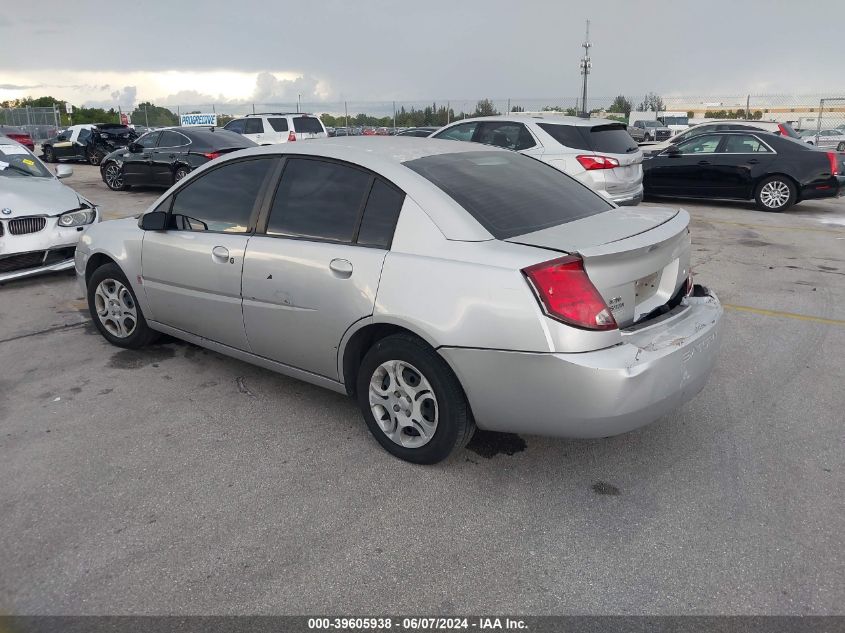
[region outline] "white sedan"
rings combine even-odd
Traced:
[[[817,133],[812,132],[805,136],[802,135],[802,140],[806,143],[822,148],[834,148],[838,151],[845,151],[845,130],[839,129],[829,129],[825,130],[821,130]]]
[[[59,181],[73,173],[72,167],[59,164],[56,176],[34,155],[25,147],[10,139],[0,136],[0,283],[41,273],[72,269],[76,245],[86,226],[100,220],[100,214],[96,206]]]

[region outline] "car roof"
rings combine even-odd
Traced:
[[[195,170],[196,174],[211,166],[241,157],[263,155],[292,155],[299,154],[349,162],[375,172],[393,183],[405,192],[407,196],[421,206],[448,239],[467,241],[484,241],[492,239],[492,235],[473,218],[453,199],[422,176],[402,164],[406,162],[430,156],[471,152],[512,153],[508,150],[470,142],[413,137],[382,136],[376,137],[344,136],[339,137],[260,146],[230,153]]]
[[[459,123],[481,121],[501,121],[525,123],[528,122],[541,122],[586,127],[591,127],[600,125],[617,124],[625,124],[612,119],[596,118],[582,118],[551,111],[553,112],[530,112],[514,113],[484,117],[476,117],[458,120],[450,123],[450,125]]]

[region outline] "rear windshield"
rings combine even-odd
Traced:
[[[471,152],[434,155],[405,162],[404,165],[427,179],[454,199],[498,240],[525,234],[598,214],[614,207],[588,188],[553,167],[532,158],[516,153],[495,151],[491,152]]]
[[[257,144],[251,140],[237,133],[223,129],[216,129],[213,131],[197,131],[190,134],[193,146],[196,151],[203,149],[217,150],[226,149],[238,149],[257,146]]]
[[[283,118],[269,118],[268,120],[270,124],[274,131],[281,132],[288,131],[288,124],[287,119]]]
[[[323,133],[324,131],[320,121],[315,117],[297,117],[293,119],[294,125],[294,130],[298,133]]]
[[[624,154],[637,151],[638,145],[629,134],[625,125],[620,123],[594,126],[576,126],[548,123],[538,123],[539,127],[545,131],[557,141],[563,145],[571,148],[613,154]]]

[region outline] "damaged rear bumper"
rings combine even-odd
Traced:
[[[621,331],[623,343],[606,349],[583,353],[534,353],[462,348],[440,348],[440,352],[455,371],[464,388],[478,426],[487,430],[580,438],[603,437],[626,432],[653,422],[687,402],[703,388],[715,364],[721,339],[722,308],[717,298],[711,294],[687,297],[674,310],[646,325]]]

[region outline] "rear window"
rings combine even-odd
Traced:
[[[270,124],[274,131],[279,132],[283,132],[288,131],[288,121],[284,118],[269,118],[268,120]]]
[[[521,154],[497,151],[493,152],[471,152],[435,155],[408,161],[404,165],[427,179],[454,199],[497,239],[504,239],[536,231],[598,214],[614,207],[588,188],[551,166]]]
[[[294,125],[294,130],[298,133],[323,133],[324,130],[320,121],[315,117],[297,117],[293,119]]]
[[[613,154],[624,154],[637,151],[638,146],[628,132],[624,124],[612,124],[593,126],[576,126],[546,123],[538,123],[538,126],[563,145],[571,148]]]

